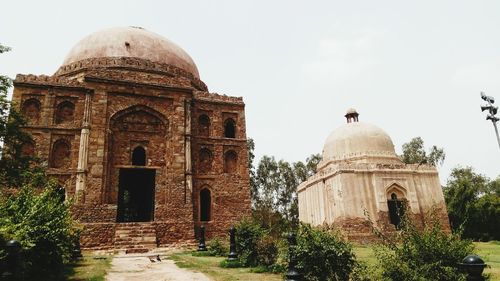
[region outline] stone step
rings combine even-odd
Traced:
[[[135,227],[137,228],[132,227],[130,227],[125,228],[116,228],[116,231],[156,231],[156,229],[154,228],[143,228]]]
[[[156,231],[154,230],[116,230],[115,233],[122,234],[137,234],[146,233],[144,234],[151,233],[156,233]]]
[[[126,250],[125,248],[125,253],[127,254],[142,253],[146,253],[150,251],[150,249],[144,248],[127,248]]]
[[[156,241],[152,242],[153,241],[145,242],[140,242],[132,243],[128,241],[115,241],[115,246],[136,246],[134,245],[141,246],[155,246],[156,248]]]
[[[148,236],[115,236],[115,240],[120,240],[137,241],[152,241],[156,240],[156,236],[154,235],[150,235]]]
[[[115,226],[118,227],[153,227],[155,226],[151,223],[119,223]]]
[[[116,226],[114,238],[114,248],[118,250],[123,250],[127,253],[145,253],[152,249],[157,248],[156,233],[156,228],[150,223],[121,223]]]
[[[155,233],[139,234],[124,234],[120,233],[115,235],[115,238],[127,238],[129,237],[133,238],[148,237],[156,237],[156,235]]]

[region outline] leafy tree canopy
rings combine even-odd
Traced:
[[[445,159],[445,153],[443,149],[433,145],[430,149],[428,153],[426,153],[423,139],[420,137],[415,137],[407,143],[403,144],[402,149],[403,153],[400,157],[403,162],[407,164],[429,164],[435,166],[442,165]]]
[[[453,230],[458,231],[462,231],[462,236],[478,240],[483,240],[500,239],[500,223],[498,218],[500,218],[500,176],[493,180],[481,174],[475,172],[472,167],[458,167],[453,169],[451,174],[444,189],[444,193],[451,225]]]
[[[308,178],[316,173],[316,167],[321,159],[321,154],[314,154],[307,158],[305,162],[300,161],[292,163],[282,160],[277,161],[274,157],[266,156],[262,156],[256,168],[251,164],[254,157],[254,152],[255,145],[251,138],[248,143],[249,151],[250,179],[252,195],[252,201],[254,213],[265,226],[277,232],[283,231],[282,227],[288,227],[290,223],[296,227],[298,223],[298,211],[297,194],[296,190],[297,186]],[[275,229],[275,226],[280,229]]]

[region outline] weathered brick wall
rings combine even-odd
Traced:
[[[89,136],[84,200],[73,207],[73,215],[86,226],[81,240],[85,247],[107,247],[113,243],[114,227],[117,217],[117,201],[119,186],[119,172],[121,168],[132,168],[131,155],[134,147],[141,146],[146,150],[146,168],[155,169],[154,218],[158,240],[161,245],[192,240],[195,236],[195,228],[200,225],[199,212],[199,191],[203,188],[211,189],[211,221],[207,223],[207,236],[225,235],[230,226],[243,216],[250,214],[250,195],[244,105],[241,98],[208,93],[204,83],[189,73],[175,67],[131,58],[105,58],[88,60],[61,67],[55,76],[20,75],[16,76],[13,100],[17,107],[22,111],[24,102],[29,101],[24,108],[25,113],[30,116],[30,124],[25,128],[33,134],[35,153],[50,164],[55,158],[58,168],[49,168],[49,173],[57,177],[66,190],[67,196],[72,197],[75,193],[81,131],[85,108],[85,96],[90,94],[90,132]],[[230,119],[235,123],[235,138],[227,138],[224,134],[224,122]],[[198,121],[200,114],[208,115],[211,122],[207,132],[203,133]],[[186,157],[187,140],[191,140],[192,191],[188,182],[191,174]],[[60,149],[54,154],[53,149],[56,142],[67,144],[70,149]],[[211,154],[200,163],[199,154],[200,149],[207,149]],[[200,168],[209,162],[210,166],[202,172]],[[228,153],[232,155],[232,160],[225,163]]]
[[[112,248],[114,244],[115,229],[116,223],[86,223],[80,237],[80,243],[82,248],[105,249]]]
[[[82,223],[103,222],[110,222],[108,223],[116,222],[117,206],[112,204],[74,204],[71,211],[73,215],[78,221]]]
[[[192,146],[193,172],[193,190],[194,218],[197,229],[201,224],[205,225],[207,238],[226,235],[229,228],[244,216],[249,216],[251,208],[249,184],[248,157],[248,150],[245,131],[244,104],[236,98],[216,95],[207,95],[203,93],[196,92],[192,120],[193,141]],[[210,221],[201,221],[200,193],[203,188],[209,189],[211,196]],[[229,118],[235,122],[235,138],[229,138],[225,136],[225,123]],[[225,164],[227,152],[236,153],[236,168],[228,170]],[[211,156],[208,162],[200,158],[204,151],[209,151]],[[209,128],[203,121],[202,115],[209,118]]]

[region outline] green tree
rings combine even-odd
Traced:
[[[458,167],[453,169],[448,180],[444,190],[445,199],[452,229],[456,231],[461,230],[463,237],[470,238],[477,240],[483,240],[500,239],[500,224],[498,219],[500,216],[500,195],[499,197],[500,176],[495,180],[491,181],[486,176],[476,173],[472,167]]]
[[[255,207],[255,205],[258,199],[258,186],[256,182],[256,174],[255,167],[253,164],[255,157],[254,150],[255,152],[255,143],[253,139],[248,137],[247,141],[248,153],[248,166],[250,175],[250,180],[251,198],[253,207]]]
[[[277,233],[284,230],[289,226],[296,227],[298,224],[298,217],[297,186],[308,178],[316,173],[316,166],[322,158],[318,153],[307,158],[305,163],[300,161],[292,163],[282,160],[277,161],[274,157],[264,156],[260,160],[255,173],[251,173],[252,181],[252,197],[254,209],[254,213],[265,226],[271,228],[273,232]],[[275,226],[278,228],[274,232]]]
[[[421,137],[415,137],[407,143],[403,144],[402,149],[403,153],[400,157],[403,162],[407,164],[429,164],[435,166],[442,165],[445,159],[445,153],[443,148],[439,148],[435,145],[431,147],[428,153],[425,152],[424,142]]]
[[[0,75],[0,166],[0,186],[5,187],[19,187],[28,182],[34,183],[33,179],[42,180],[44,179],[35,176],[40,174],[40,170],[34,158],[30,156],[22,155],[22,145],[32,141],[31,136],[21,129],[26,123],[21,114],[13,108],[11,103],[7,98],[8,89],[12,86],[12,82],[10,78],[4,75]],[[0,54],[8,51],[11,49],[0,44]]]

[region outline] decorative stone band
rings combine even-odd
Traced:
[[[124,57],[105,57],[101,58],[91,58],[64,65],[59,68],[55,74],[55,76],[69,76],[88,70],[98,68],[128,68],[140,70],[147,72],[160,73],[174,77],[179,76],[187,78],[191,81],[193,87],[199,90],[208,91],[208,89],[204,82],[197,78],[191,73],[172,65],[160,63],[138,58]]]
[[[176,87],[181,87],[187,89],[190,87],[189,82],[186,78],[182,77],[174,78],[169,76],[167,77],[160,77],[156,75],[151,75],[145,79],[149,82],[147,82],[136,80],[132,76],[123,74],[118,71],[109,70],[100,70],[93,70],[84,75],[86,79],[95,79],[115,81],[119,81],[127,83],[134,83],[163,86],[166,85],[173,85]],[[77,79],[73,79],[63,76],[54,76],[25,74],[18,74],[14,82],[15,86],[24,84],[33,85],[71,88],[84,91],[88,91],[85,84]],[[235,97],[202,91],[194,91],[194,98],[200,101],[216,103],[233,104],[244,106],[244,103],[242,97]]]
[[[323,160],[319,163],[318,168],[319,169],[328,165],[332,163],[343,161],[354,161],[374,158],[378,160],[382,159],[389,160],[396,160],[397,162],[401,162],[396,154],[392,152],[384,151],[367,151],[360,153],[353,153],[345,154],[339,157],[331,157]],[[393,162],[395,161],[390,161]]]
[[[221,103],[227,103],[244,105],[242,97],[235,97],[224,95],[223,95],[216,93],[211,93],[200,91],[195,91],[194,94],[194,98],[197,100],[208,102]]]
[[[75,79],[69,79],[65,77],[61,77],[42,75],[35,75],[31,74],[25,75],[21,74],[17,74],[13,84],[16,86],[22,84],[26,84],[46,86],[55,86],[76,88],[87,91],[84,84],[80,82]]]
[[[351,172],[386,172],[389,170],[393,173],[408,173],[410,172],[438,174],[437,170],[434,166],[423,164],[405,164],[401,162],[400,164],[384,163],[385,164],[377,163],[349,163],[343,162],[341,163],[332,163],[326,167],[325,167],[312,176],[306,181],[300,184],[297,188],[298,192],[326,178],[329,178],[338,174]]]
[[[132,75],[128,73],[122,71],[110,69],[95,69],[84,73],[85,81],[93,81],[110,82],[116,84],[117,82],[126,83],[130,83],[140,85],[156,86],[161,87],[183,88],[191,93],[192,89],[191,81],[184,77],[175,77],[163,75],[157,75],[153,74],[141,73],[136,75]]]

